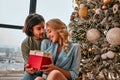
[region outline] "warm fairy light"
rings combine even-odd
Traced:
[[[89,48],[88,51],[91,52],[92,50],[92,48]]]

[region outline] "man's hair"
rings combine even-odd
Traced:
[[[23,33],[24,31],[26,35],[29,36],[33,36],[33,34],[32,30],[35,25],[37,25],[42,22],[46,22],[45,21],[42,15],[40,15],[36,13],[32,13],[28,15],[25,21],[23,29]]]

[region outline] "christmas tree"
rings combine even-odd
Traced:
[[[82,80],[120,80],[120,0],[73,0],[73,6],[74,10],[71,15],[70,18],[69,29],[70,35],[70,39],[72,42],[76,42],[80,44],[82,49],[81,55],[82,55],[81,59],[80,68],[80,72],[82,75]]]

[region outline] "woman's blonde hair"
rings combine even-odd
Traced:
[[[68,41],[69,34],[67,30],[67,27],[64,22],[63,23],[60,19],[54,18],[55,19],[50,19],[50,20],[46,22],[46,26],[50,26],[57,31],[62,38],[63,40],[63,45],[66,52],[70,51],[69,50],[69,39]]]

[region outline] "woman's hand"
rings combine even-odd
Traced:
[[[48,74],[53,70],[55,70],[55,65],[54,64],[51,64],[47,65],[43,65],[42,68],[47,68],[45,69],[40,70],[44,72],[44,73]]]
[[[44,65],[42,66],[43,69],[41,71],[43,71],[44,73],[49,74],[50,72],[55,69],[56,66],[54,65],[52,58],[51,58],[51,64],[48,65]],[[45,69],[44,68],[45,68]]]
[[[31,68],[29,64],[25,64],[25,71],[30,74],[33,74],[37,71],[33,68]]]

